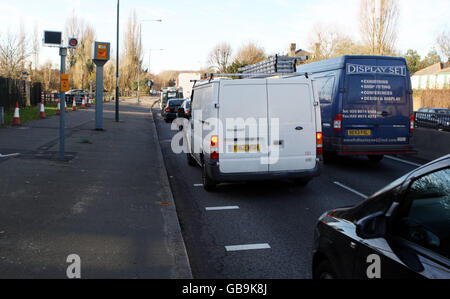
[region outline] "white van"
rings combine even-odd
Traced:
[[[318,176],[321,172],[323,139],[321,120],[321,112],[317,93],[310,79],[294,77],[290,78],[264,79],[243,79],[239,80],[221,79],[197,84],[194,89],[191,106],[192,116],[190,127],[186,132],[188,164],[192,166],[200,165],[203,170],[203,185],[207,191],[213,190],[217,184],[224,182],[290,178],[298,180],[300,184],[306,184],[314,177]]]

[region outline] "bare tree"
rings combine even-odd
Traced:
[[[137,81],[137,77],[138,71],[141,72],[142,61],[143,59],[143,54],[142,43],[139,25],[137,21],[137,15],[134,10],[130,15],[128,22],[127,27],[124,38],[123,58],[121,60],[121,75],[120,84],[122,90],[128,90],[128,91],[133,89],[133,83]]]
[[[208,60],[209,65],[218,72],[225,73],[228,66],[230,65],[232,53],[232,49],[229,43],[225,42],[222,42],[214,47],[214,49],[210,52]]]
[[[40,41],[39,38],[39,29],[37,23],[36,23],[34,27],[33,36],[32,46],[33,50],[32,52],[33,56],[34,72],[35,72],[38,70],[39,66],[39,58],[41,47]]]
[[[242,64],[249,64],[247,65],[255,64],[259,62],[263,61],[268,58],[267,57],[264,48],[260,47],[257,43],[250,41],[242,46],[237,53],[235,58],[235,62],[238,62]]]
[[[446,56],[449,62],[450,62],[450,30],[446,29],[438,36],[437,41],[437,43],[442,54],[442,55]]]
[[[313,56],[311,60],[316,61],[322,60],[344,55],[362,54],[363,51],[361,47],[348,36],[342,33],[336,25],[332,24],[328,25],[320,24],[316,24],[308,39],[309,48],[312,49]]]
[[[22,24],[19,34],[15,34],[8,31],[5,35],[1,36],[0,41],[0,75],[5,77],[12,78],[20,78],[21,74],[25,69],[25,64],[27,59],[30,55],[30,50],[27,43],[27,39],[23,25]]]
[[[360,29],[365,45],[370,52],[367,54],[380,55],[392,55],[395,51],[395,46],[397,41],[398,25],[399,13],[398,0],[361,0],[360,9]]]

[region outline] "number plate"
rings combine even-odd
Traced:
[[[260,152],[260,145],[235,145],[237,146],[232,146],[232,152],[237,153],[242,153],[244,152],[249,153],[253,153]]]
[[[372,134],[371,130],[349,130],[348,133],[349,136],[371,136]]]

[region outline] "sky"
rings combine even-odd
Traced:
[[[268,54],[287,53],[290,43],[296,43],[298,48],[307,49],[308,37],[316,24],[330,24],[346,34],[358,40],[360,35],[358,14],[360,0],[188,0],[122,0],[120,6],[121,40],[129,16],[135,10],[142,23],[143,46],[145,51],[144,62],[145,69],[150,64],[151,71],[158,73],[164,70],[196,70],[206,66],[208,54],[215,45],[223,41],[229,42],[235,53],[242,44],[249,41],[255,42],[264,48]],[[74,12],[95,28],[97,41],[108,42],[116,49],[116,16],[117,0],[41,0],[37,1],[25,0],[0,0],[0,35],[7,31],[18,32],[22,22],[30,37],[36,25],[41,33],[45,30],[64,31],[66,19]],[[446,28],[450,28],[450,0],[399,0],[400,8],[398,48],[403,54],[409,49],[415,49],[423,57],[435,46],[436,36]],[[40,63],[50,60],[57,66],[59,61],[58,50],[53,48],[42,48]],[[162,22],[144,21],[162,19]]]

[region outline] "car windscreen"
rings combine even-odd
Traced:
[[[168,98],[176,98],[177,97],[177,93],[175,92],[170,92],[172,93],[168,93]]]

